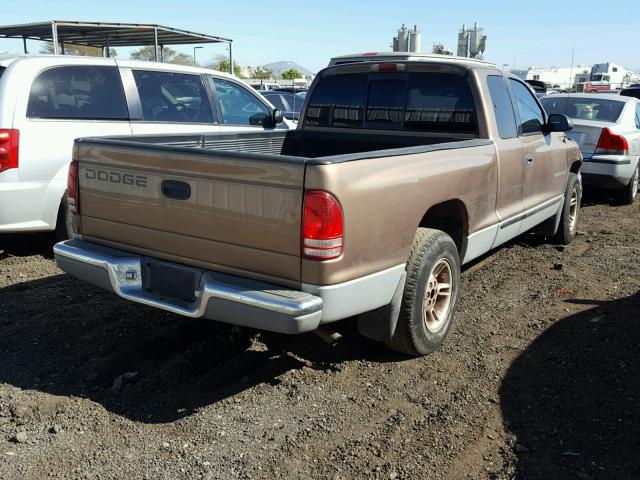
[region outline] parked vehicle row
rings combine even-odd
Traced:
[[[640,100],[631,96],[607,94],[557,94],[542,98],[541,102],[547,113],[560,113],[572,119],[574,128],[568,134],[580,147],[584,162],[582,166],[582,174],[584,185],[614,190],[620,201],[626,204],[633,203],[638,191],[640,171]]]
[[[166,134],[170,133],[260,131],[276,128],[277,118],[273,114],[274,107],[248,85],[234,77],[210,70],[168,64],[70,56],[14,56],[0,56],[0,233],[55,230],[61,238],[68,234],[65,194],[68,169],[74,138],[103,135]],[[288,128],[286,122],[277,128]]]
[[[285,118],[296,122],[299,118],[301,109],[304,102],[304,95],[295,94],[288,92],[273,90],[274,91],[263,92],[262,95],[270,101],[274,106],[282,111]]]
[[[55,245],[56,262],[68,273],[134,301],[190,317],[203,317],[287,334],[316,330],[320,325],[357,315],[360,332],[408,355],[422,355],[438,349],[450,331],[459,294],[461,266],[521,234],[532,231],[566,245],[575,237],[580,209],[582,157],[578,145],[566,136],[572,125],[563,114],[547,114],[525,82],[483,61],[421,55],[368,54],[339,60],[318,74],[309,92],[296,129],[225,132],[78,139],[75,143],[67,190],[75,238]],[[272,126],[276,119],[271,116],[263,121]]]

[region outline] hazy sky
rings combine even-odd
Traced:
[[[242,65],[258,65],[281,60],[293,60],[312,70],[324,67],[332,56],[363,51],[387,51],[393,36],[402,23],[412,26],[417,23],[422,33],[422,52],[430,51],[434,42],[440,42],[455,52],[458,31],[463,23],[469,25],[478,20],[488,38],[485,59],[501,65],[531,66],[570,66],[571,47],[575,45],[575,64],[613,62],[640,71],[640,0],[592,1],[587,0],[546,2],[533,0],[472,2],[465,0],[432,2],[426,1],[351,1],[347,0],[295,1],[284,0],[266,1],[238,0],[179,1],[65,0],[50,1],[22,0],[10,2],[1,9],[0,25],[60,19],[142,23],[154,23],[232,38],[236,60]],[[199,61],[225,52],[225,47],[208,45],[197,53]],[[0,51],[22,51],[22,41],[0,39]],[[128,57],[128,49],[119,49],[119,57]],[[192,46],[177,49],[192,55]],[[31,42],[31,50],[37,51],[36,42]]]

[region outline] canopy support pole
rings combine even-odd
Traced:
[[[52,33],[53,47],[53,51],[54,55],[58,55],[59,53],[59,46],[57,32],[57,26],[55,21],[52,21]]]

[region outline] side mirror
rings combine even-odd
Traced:
[[[565,132],[569,131],[573,129],[573,123],[571,119],[564,115],[560,114],[549,114],[547,122],[545,129],[547,133],[552,132]]]
[[[273,121],[275,127],[283,122],[283,115],[282,111],[276,108],[273,111]]]

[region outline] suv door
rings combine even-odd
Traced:
[[[221,130],[226,132],[263,130],[267,128],[273,128],[268,124],[272,116],[272,108],[254,93],[240,84],[231,80],[217,77],[209,76],[212,82],[216,106],[220,120]]]
[[[515,101],[519,133],[523,146],[524,179],[523,200],[526,218],[522,226],[521,231],[527,230],[549,216],[557,211],[564,192],[566,181],[568,146],[566,134],[562,132],[543,133],[546,120],[546,115],[534,95],[524,83],[514,79],[509,79],[512,93]]]
[[[18,97],[14,127],[20,131],[20,164],[19,169],[20,181],[30,185],[24,192],[25,198],[17,197],[12,207],[12,216],[17,224],[31,224],[31,229],[51,229],[55,226],[59,207],[66,188],[68,168],[70,163],[74,138],[107,135],[130,135],[129,115],[121,78],[116,66],[100,60],[100,64],[92,65],[83,64],[57,65],[39,71],[31,84],[24,85],[25,94]]]
[[[131,122],[133,134],[183,133],[206,132],[218,132],[219,128],[216,111],[213,105],[213,97],[204,75],[159,70],[133,69],[123,68],[123,76],[129,87],[127,93],[130,98]]]

